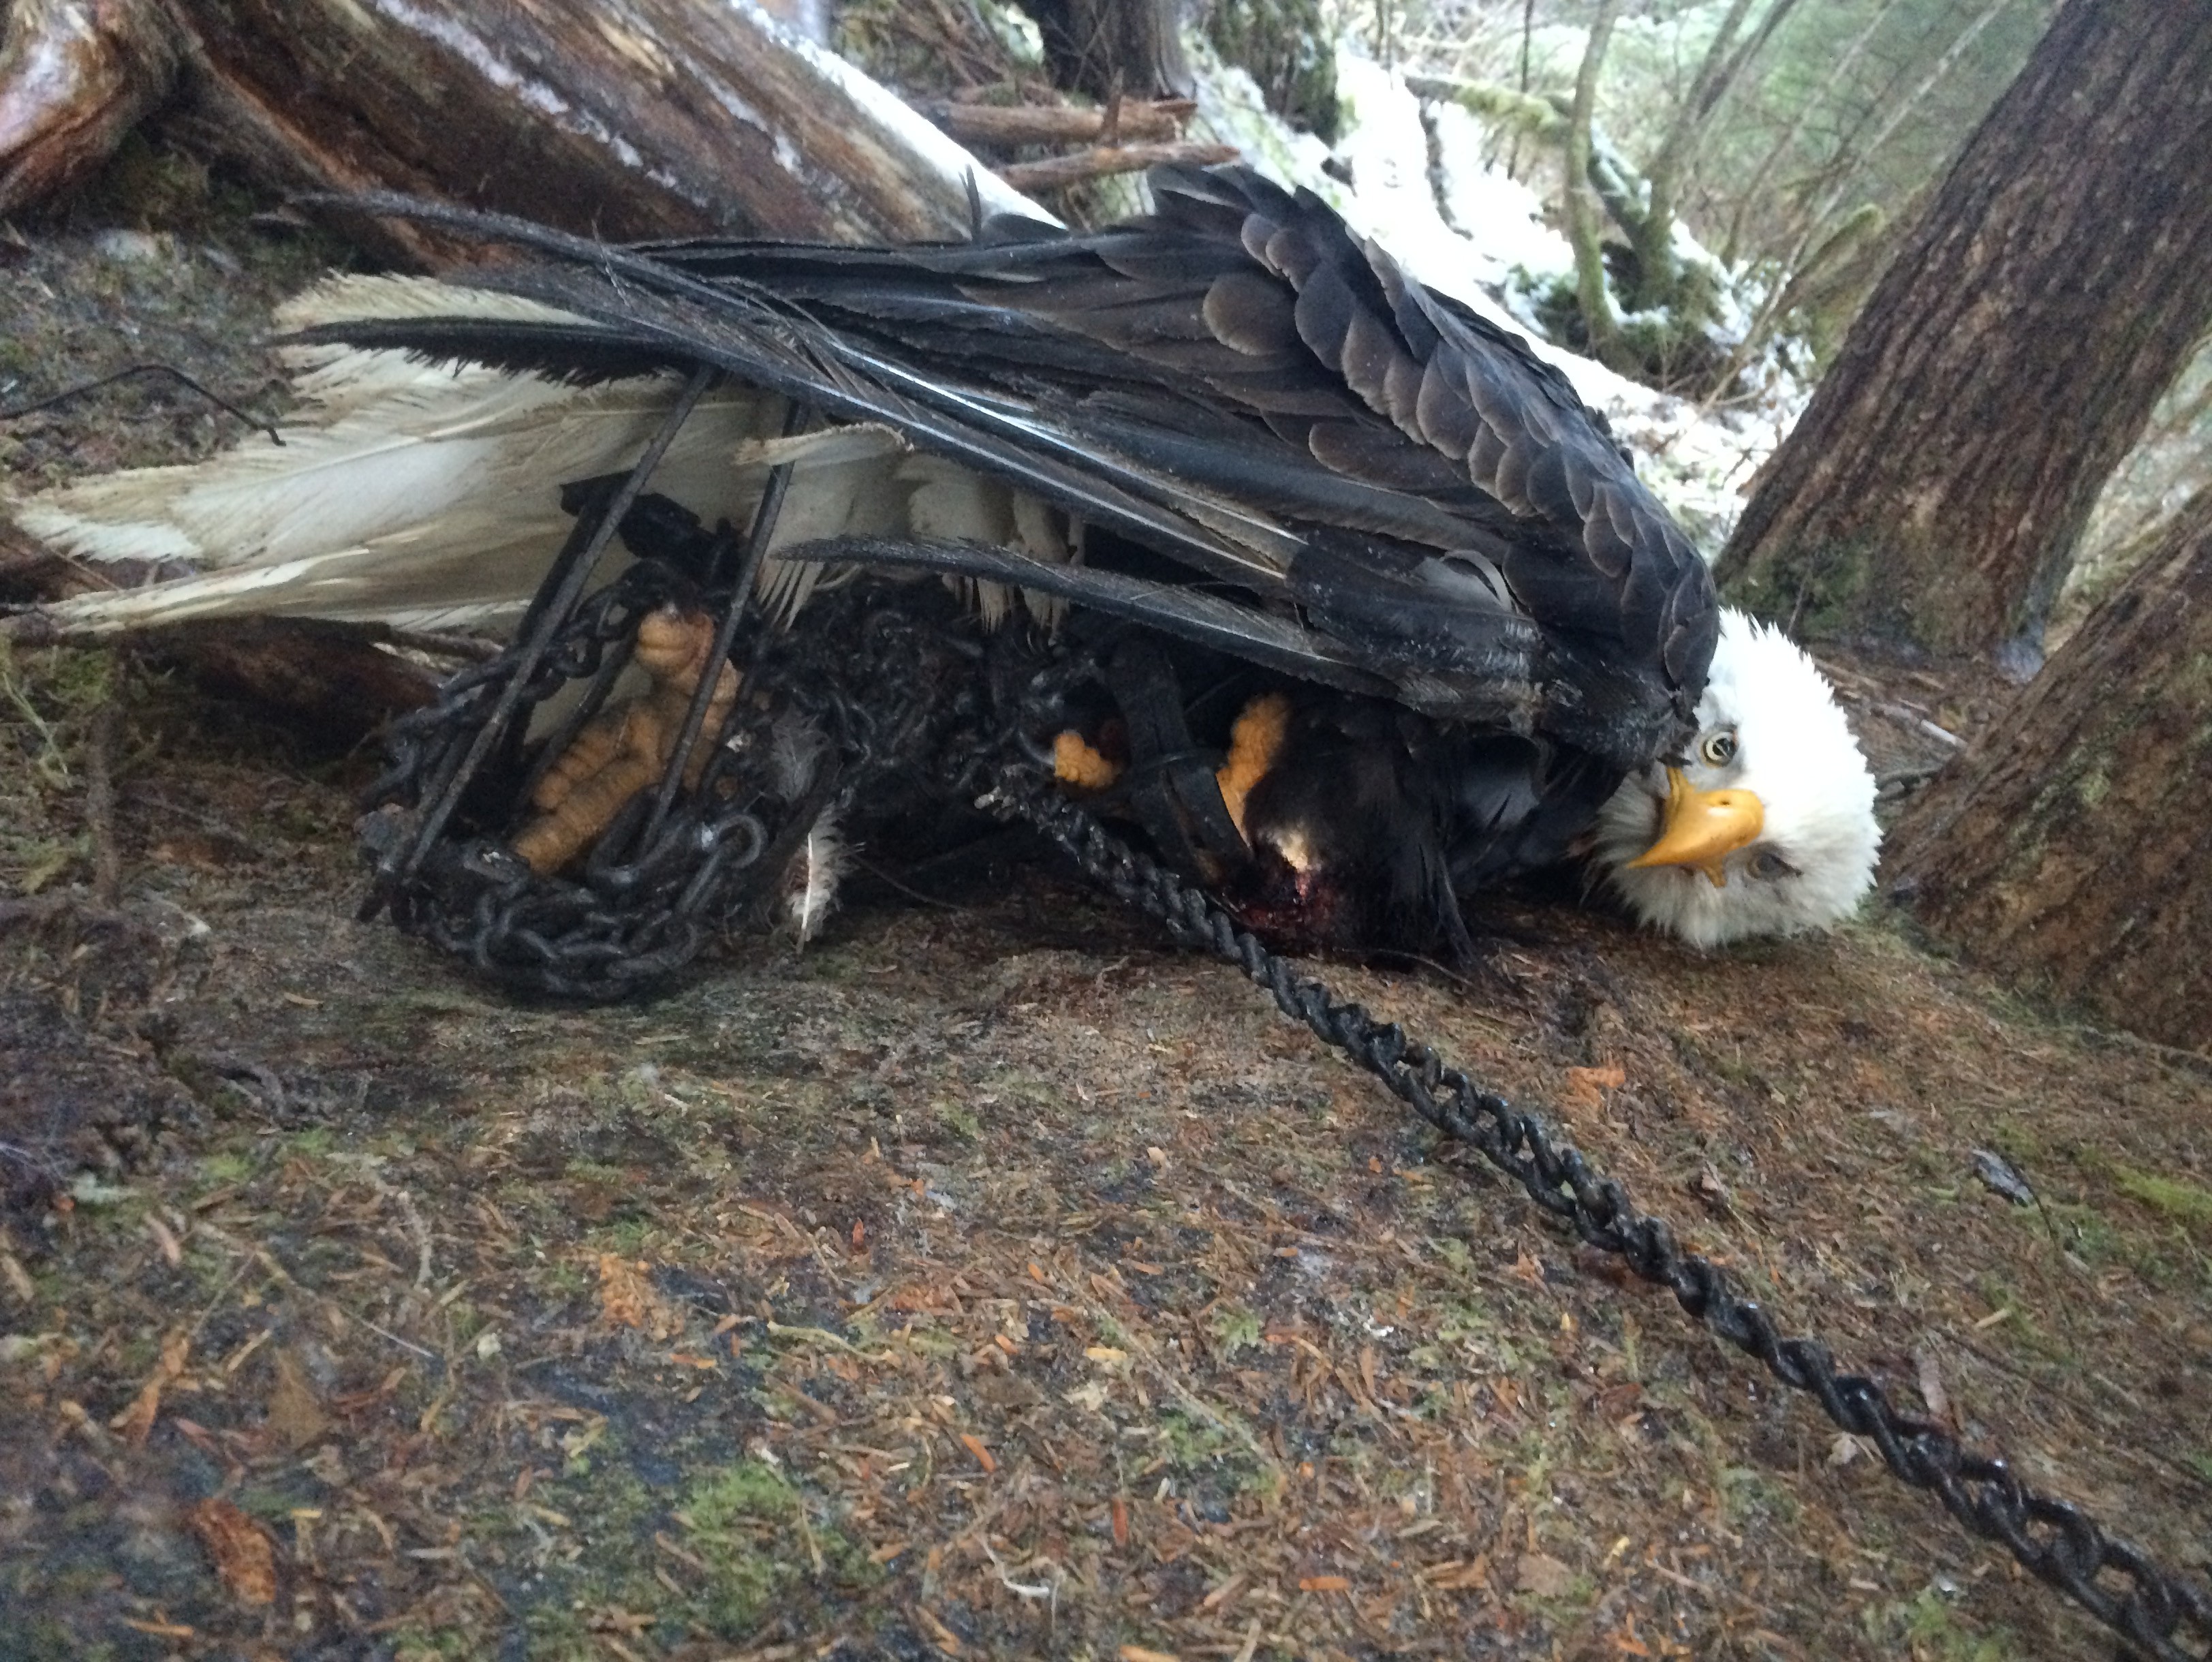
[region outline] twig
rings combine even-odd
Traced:
[[[456,632],[414,630],[379,624],[368,630],[368,638],[397,648],[421,652],[427,654],[462,659],[475,662],[489,661],[504,649],[503,642],[488,637]]]
[[[1012,188],[1027,193],[1068,186],[1097,178],[1143,170],[1155,165],[1170,163],[1207,166],[1235,160],[1240,153],[1234,145],[1177,143],[1100,148],[1037,161],[1011,165],[999,170],[1000,177]]]
[[[91,715],[85,758],[86,782],[84,813],[94,849],[93,898],[97,907],[112,911],[118,902],[121,883],[121,862],[114,822],[113,757],[120,723],[121,705],[117,693],[112,691]]]
[[[1066,106],[1026,106],[1007,107],[955,103],[939,105],[927,112],[933,123],[962,142],[1006,145],[1079,143],[1115,140],[1109,131],[1109,119],[1118,114],[1118,137],[1123,141],[1172,141],[1180,136],[1183,124],[1196,110],[1195,103],[1183,99],[1155,101],[1127,100],[1102,110]]]
[[[1938,724],[1899,704],[1886,701],[1869,700],[1869,707],[1876,713],[1954,749],[1964,749],[1967,741]]]

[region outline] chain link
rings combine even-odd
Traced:
[[[1297,973],[1202,891],[1116,839],[1091,815],[1016,763],[1003,765],[982,807],[1036,828],[1115,898],[1163,922],[1178,942],[1212,952],[1267,990],[1281,1012],[1351,1057],[1433,1127],[1471,1145],[1590,1245],[1619,1257],[1643,1280],[1670,1290],[1684,1310],[1793,1389],[1811,1394],[1838,1428],[1870,1440],[1899,1481],[1931,1493],[1970,1533],[2002,1544],[2025,1569],[2105,1623],[2139,1654],[2162,1662],[2201,1662],[2212,1653],[2212,1598],[2105,1530],[2081,1507],[2025,1486],[2002,1458],[1970,1452],[1944,1429],[1899,1411],[1871,1379],[1838,1371],[1828,1348],[1815,1338],[1783,1336],[1759,1304],[1738,1296],[1718,1266],[1680,1245],[1669,1224],[1637,1209],[1623,1187],[1501,1095],[1481,1090],[1433,1050]]]
[[[919,615],[912,600],[861,585],[816,597],[805,631],[758,630],[750,645],[750,675],[760,694],[738,699],[708,741],[698,776],[683,777],[693,746],[675,746],[656,788],[638,794],[597,837],[580,869],[538,874],[511,847],[520,804],[584,724],[611,702],[643,618],[667,604],[699,609],[728,624],[729,594],[702,595],[684,575],[647,559],[578,604],[531,658],[519,644],[447,679],[436,702],[396,721],[386,740],[391,765],[365,794],[361,841],[374,874],[362,917],[388,910],[396,925],[507,984],[567,998],[602,1001],[630,996],[670,977],[749,913],[763,910],[803,836],[823,816],[867,801],[891,770],[928,771],[939,798],[964,801],[981,788],[975,758],[998,753],[986,679],[972,672],[982,652],[952,626]],[[772,782],[779,722],[797,716],[823,740],[825,754],[814,785],[787,799]],[[452,819],[425,836],[426,806],[454,799]],[[549,732],[532,736],[533,720],[575,694]]]

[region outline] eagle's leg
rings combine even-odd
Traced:
[[[596,517],[581,517],[526,612],[515,647],[471,679],[472,687],[499,687],[480,721],[474,720],[483,700],[471,700],[468,713],[473,728],[465,747],[447,747],[430,788],[418,798],[419,817],[404,837],[393,837],[375,851],[375,892],[370,906],[392,903],[398,892],[416,877],[495,746],[514,742],[514,718],[533,686],[554,637],[571,619],[600,559],[668,447],[714,379],[714,372],[703,368],[695,372],[634,467]],[[453,703],[452,690],[441,705]]]
[[[659,837],[679,788],[697,790],[708,757],[740,696],[741,684],[730,659],[794,471],[788,462],[772,470],[742,542],[726,523],[704,539],[695,518],[665,498],[637,498],[614,523],[634,553],[690,569],[708,593],[727,593],[719,612],[671,605],[638,621],[633,660],[651,680],[647,692],[616,710],[573,721],[562,736],[546,743],[524,794],[538,813],[515,839],[514,849],[540,876],[548,875],[598,843],[631,798],[657,782],[652,808],[636,837],[637,847],[650,848]],[[601,507],[602,523],[641,476],[635,471]],[[793,401],[786,411],[785,435],[797,431],[806,417],[804,407]]]

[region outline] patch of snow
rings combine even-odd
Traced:
[[[1446,222],[1471,242],[1476,259],[1492,269],[1476,273],[1476,281],[1500,289],[1518,271],[1540,280],[1571,277],[1573,268],[1572,251],[1565,238],[1545,222],[1542,200],[1534,191],[1494,164],[1482,161],[1485,131],[1472,113],[1455,102],[1439,102],[1428,113],[1436,137],[1437,187]]]
[[[1341,192],[1322,170],[1330,154],[1328,146],[1314,134],[1297,132],[1267,109],[1263,94],[1248,71],[1224,64],[1204,37],[1193,31],[1184,36],[1185,51],[1191,62],[1198,109],[1189,136],[1237,147],[1244,161],[1269,180],[1289,189],[1307,188],[1335,204]]]
[[[1057,220],[1025,196],[1010,187],[994,173],[896,94],[830,51],[786,27],[750,0],[732,0],[732,10],[749,26],[768,34],[817,77],[828,93],[846,103],[863,137],[902,160],[909,158],[942,178],[957,196],[964,195],[969,177],[974,180],[985,214],[1010,213],[1055,223]]]
[[[1536,356],[1561,369],[1584,402],[1604,415],[1636,459],[1640,477],[1711,557],[1735,523],[1751,480],[1801,411],[1807,393],[1790,378],[1773,375],[1765,396],[1728,409],[1711,410],[1644,386],[1538,336],[1500,298],[1572,272],[1572,253],[1564,237],[1544,222],[1541,201],[1527,186],[1483,164],[1484,138],[1478,119],[1457,105],[1437,104],[1428,113],[1437,127],[1436,168],[1422,106],[1398,74],[1342,46],[1336,65],[1345,130],[1333,154],[1310,135],[1294,133],[1266,110],[1258,88],[1242,70],[1222,67],[1200,40],[1193,40],[1202,123],[1222,141],[1238,144],[1250,162],[1281,185],[1310,189],[1338,210],[1358,234],[1373,239],[1425,285],[1462,301],[1487,320],[1528,339]],[[1684,257],[1718,265],[1687,231],[1677,229]]]

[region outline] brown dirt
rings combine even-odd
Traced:
[[[1042,861],[933,904],[859,904],[810,950],[749,942],[655,1003],[597,1012],[520,1004],[471,983],[380,925],[355,924],[350,799],[370,759],[323,752],[248,709],[89,653],[15,650],[1,666],[0,878],[40,891],[0,932],[0,1142],[10,1200],[0,1269],[0,1656],[1089,1657],[2101,1657],[2110,1644],[1656,1295],[1618,1278],[1214,965],[1188,958]],[[1546,1105],[1575,1141],[1801,1330],[2202,1580],[2212,1572],[2212,1068],[2017,1006],[1881,915],[1828,939],[1698,957],[1564,903],[1504,899],[1481,919],[1498,946],[1476,980],[1336,965],[1329,977],[1517,1099]],[[45,384],[86,372],[143,298],[127,276],[102,300],[91,223],[33,233]],[[0,438],[10,479],[203,444],[161,393]],[[83,791],[93,711],[123,699],[114,760],[119,901],[96,906]],[[1978,699],[1853,664],[1856,693],[1966,724]],[[245,301],[205,324],[213,373],[254,384]],[[239,291],[265,301],[289,258],[230,223]],[[1977,1180],[1975,1151],[2002,1154],[2038,1195],[2015,1206]],[[1908,773],[1929,751],[1889,721],[1881,765]]]

